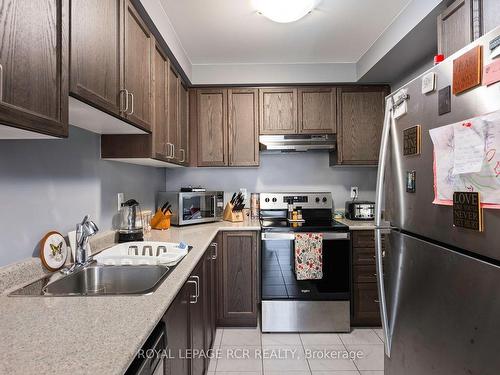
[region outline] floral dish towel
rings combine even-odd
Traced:
[[[322,248],[323,236],[319,233],[295,233],[295,272],[297,280],[306,280],[321,279],[323,278],[322,255]]]

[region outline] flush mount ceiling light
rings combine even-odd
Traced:
[[[302,18],[312,11],[315,5],[314,0],[253,0],[253,5],[258,12],[271,20],[280,23],[288,23],[296,21]]]

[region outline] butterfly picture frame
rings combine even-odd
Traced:
[[[43,265],[46,268],[50,271],[56,271],[62,268],[66,262],[68,256],[69,250],[67,246],[66,242],[64,238],[60,233],[55,231],[51,231],[45,235],[41,241],[40,246],[40,258]]]

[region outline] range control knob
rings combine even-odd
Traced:
[[[272,202],[276,203],[277,202],[277,198],[273,197],[275,198],[272,198]]]
[[[320,202],[320,198],[318,197],[315,198],[316,203],[319,203]]]
[[[323,197],[322,200],[323,203],[326,203],[327,202],[327,198],[325,197]]]
[[[267,203],[271,200],[269,198],[265,198],[265,202]]]

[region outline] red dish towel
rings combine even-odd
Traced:
[[[295,233],[295,272],[297,280],[306,280],[321,279],[323,278],[322,255],[322,248],[323,236],[319,233]]]

